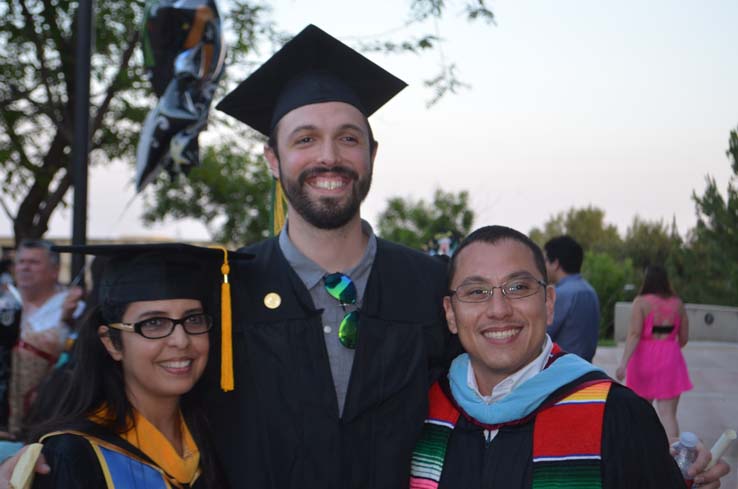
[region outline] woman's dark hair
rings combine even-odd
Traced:
[[[670,285],[667,272],[663,267],[656,265],[651,265],[646,268],[644,280],[638,295],[653,294],[665,297],[669,297],[675,295]]]
[[[75,428],[85,423],[88,417],[105,405],[112,415],[103,426],[120,435],[133,427],[134,411],[127,395],[121,365],[111,357],[100,340],[97,329],[101,325],[121,321],[127,306],[122,304],[113,305],[107,304],[91,311],[81,328],[72,353],[73,360],[53,373],[49,380],[39,390],[38,396],[25,422],[29,429],[25,438],[27,442],[36,441],[43,435],[50,432]],[[202,403],[200,389],[194,388],[180,398],[180,406],[182,413],[200,452],[205,487],[223,487],[213,449],[208,438],[209,428]],[[108,334],[113,345],[118,349],[122,348],[122,331],[109,329]]]

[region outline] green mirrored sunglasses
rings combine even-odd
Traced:
[[[354,284],[350,277],[340,272],[336,272],[325,276],[324,279],[325,288],[330,296],[337,300],[345,312],[346,310],[345,305],[355,305],[357,301],[357,292]],[[358,335],[359,313],[358,309],[345,314],[339,325],[338,332],[339,340],[343,346],[352,349],[356,348]]]

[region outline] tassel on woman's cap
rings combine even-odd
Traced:
[[[213,248],[222,250],[224,254],[223,261],[221,268],[222,279],[221,288],[221,370],[220,381],[221,389],[225,392],[234,391],[233,357],[232,336],[232,320],[231,295],[229,279],[230,267],[228,261],[228,250],[223,247],[215,246]]]

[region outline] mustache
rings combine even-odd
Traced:
[[[345,166],[337,165],[338,166],[326,167],[317,167],[308,169],[302,172],[299,176],[298,181],[300,185],[304,184],[307,179],[316,176],[327,173],[336,174],[347,177],[353,180],[358,180],[359,176],[357,172]]]

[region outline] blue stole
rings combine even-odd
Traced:
[[[590,372],[605,372],[574,354],[566,354],[557,358],[546,368],[531,378],[514,388],[512,392],[500,400],[490,404],[485,403],[476,392],[467,385],[467,374],[469,366],[469,355],[465,353],[456,358],[452,363],[448,376],[451,392],[455,400],[464,411],[475,419],[485,424],[494,425],[521,419],[535,411],[548,396],[561,387],[573,381]]]

